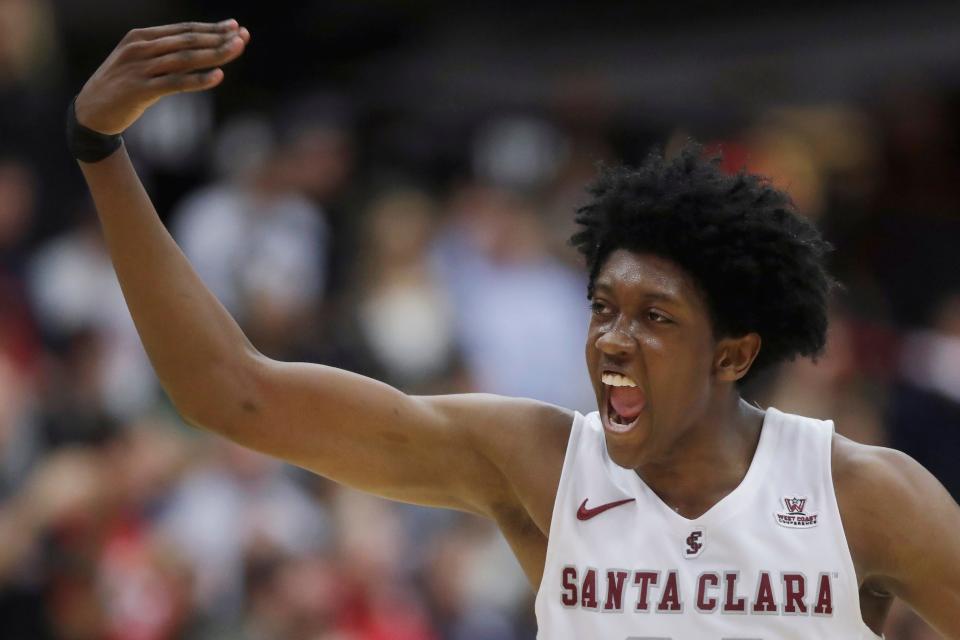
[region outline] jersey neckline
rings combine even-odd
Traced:
[[[747,504],[760,486],[768,468],[776,447],[777,436],[779,431],[770,419],[781,412],[769,406],[765,411],[758,443],[747,471],[740,483],[729,493],[714,504],[704,513],[696,518],[688,518],[676,512],[661,499],[634,470],[621,467],[607,457],[614,469],[627,477],[627,481],[634,487],[637,497],[646,496],[653,505],[664,514],[667,519],[683,529],[693,526],[705,526],[728,519]]]

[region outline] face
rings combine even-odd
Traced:
[[[672,261],[652,255],[619,250],[610,254],[596,278],[586,350],[586,358],[611,458],[624,468],[636,468],[669,454],[707,410],[716,383],[714,369],[717,347],[706,302],[690,276]]]

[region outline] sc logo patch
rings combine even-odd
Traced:
[[[698,557],[703,551],[705,544],[704,535],[705,537],[704,529],[699,527],[692,530],[685,540],[684,557],[688,559],[692,559]]]

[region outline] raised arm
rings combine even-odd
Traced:
[[[164,389],[187,422],[223,434],[241,444],[284,459],[348,485],[377,494],[409,502],[462,509],[489,516],[520,501],[515,483],[525,484],[524,474],[535,473],[546,454],[547,441],[560,443],[572,417],[566,411],[534,401],[478,395],[414,398],[375,380],[325,366],[276,362],[263,356],[250,343],[230,315],[203,284],[160,221],[122,146],[102,161],[80,164],[94,200],[112,260],[135,325]],[[84,86],[75,103],[78,123],[99,133],[121,133],[155,101],[170,93],[210,89],[225,77],[219,67],[240,56],[251,36],[233,20],[215,24],[189,23],[131,31]]]

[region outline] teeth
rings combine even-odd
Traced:
[[[601,377],[602,383],[609,386],[622,387],[637,387],[638,385],[630,378],[621,374],[612,372],[604,372]]]

